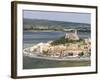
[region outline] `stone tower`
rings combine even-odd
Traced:
[[[66,33],[65,38],[65,39],[74,40],[79,40],[78,33],[77,35],[77,30],[75,28],[74,32]]]

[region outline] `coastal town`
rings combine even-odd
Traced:
[[[30,55],[34,56],[34,55],[38,57],[40,56],[41,57],[46,57],[57,58],[61,59],[71,57],[71,58],[75,58],[78,57],[76,58],[85,57],[90,57],[91,55],[91,41],[88,37],[88,39],[80,39],[80,37],[78,35],[77,30],[72,31],[74,32],[66,33],[64,36],[64,37],[58,40],[53,41],[49,41],[46,43],[41,42],[37,44],[32,46],[33,47],[25,48],[24,50],[24,54]]]

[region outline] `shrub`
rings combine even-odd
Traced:
[[[80,57],[84,55],[84,52],[82,52],[77,55],[80,56]]]
[[[65,37],[61,37],[61,38],[52,42],[51,45],[58,45],[62,44],[71,43],[83,42],[85,40],[81,39],[77,40],[73,40],[65,39]]]

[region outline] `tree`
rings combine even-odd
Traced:
[[[84,55],[84,52],[81,52],[77,55],[80,57]]]
[[[73,56],[73,53],[68,53],[68,56]]]
[[[48,55],[48,50],[46,51],[43,50],[43,54],[46,55]]]

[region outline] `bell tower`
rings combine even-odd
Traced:
[[[77,36],[77,30],[75,28],[75,33]]]

